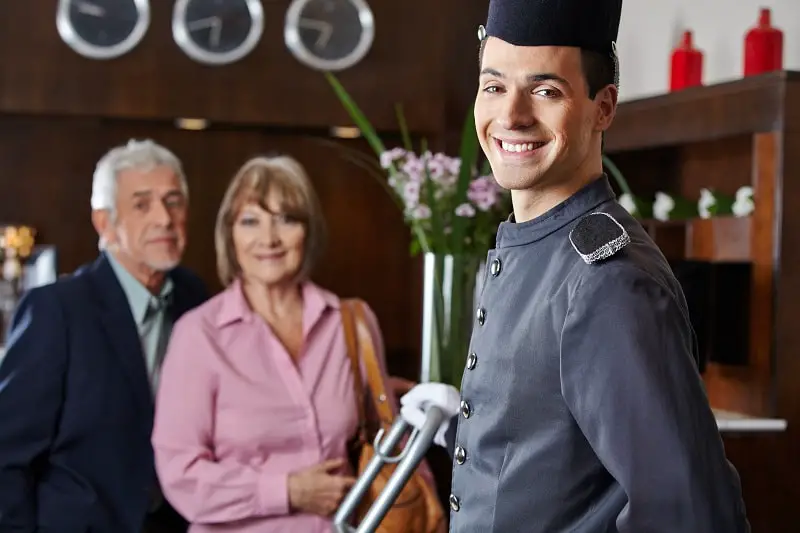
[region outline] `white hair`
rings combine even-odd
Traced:
[[[116,220],[117,182],[120,171],[128,169],[133,169],[144,172],[149,171],[159,166],[169,166],[179,178],[182,191],[188,199],[188,187],[181,162],[173,152],[149,139],[138,141],[132,138],[127,144],[115,147],[109,151],[98,161],[93,176],[91,200],[91,209],[96,210],[108,210],[112,221]],[[105,249],[104,239],[101,238],[98,244],[99,249]]]

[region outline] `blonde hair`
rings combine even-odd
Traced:
[[[242,272],[236,256],[233,240],[233,225],[241,210],[246,204],[255,204],[268,211],[267,200],[272,193],[277,193],[281,212],[302,223],[306,230],[303,260],[297,276],[299,281],[307,278],[324,250],[326,235],[324,216],[314,188],[303,166],[292,157],[283,155],[272,157],[257,157],[249,160],[238,170],[228,187],[218,212],[215,229],[215,241],[218,275],[223,286],[227,287]]]

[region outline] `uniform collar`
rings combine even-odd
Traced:
[[[147,315],[149,309],[151,305],[157,308],[161,307],[160,303],[167,302],[172,293],[173,287],[172,280],[166,275],[161,291],[158,296],[154,295],[138,280],[110,253],[106,252],[105,255],[115,274],[125,294],[135,321],[137,325],[142,325]]]
[[[615,198],[615,194],[609,182],[606,173],[588,184],[564,201],[543,214],[529,221],[516,223],[512,214],[507,221],[502,222],[499,226],[497,234],[496,245],[498,249],[530,244],[542,239],[582,216],[599,205]]]

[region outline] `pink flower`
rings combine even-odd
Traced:
[[[402,166],[401,171],[408,176],[411,181],[422,182],[424,177],[425,165],[424,161],[413,154],[409,154]]]
[[[403,188],[403,199],[405,204],[407,208],[411,208],[415,206],[419,203],[420,189],[421,187],[419,182],[410,181],[405,184]]]
[[[479,177],[472,181],[469,186],[467,193],[468,199],[477,206],[480,211],[489,211],[499,200],[501,189],[497,183],[491,175]]]

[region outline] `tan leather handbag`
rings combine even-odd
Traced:
[[[370,329],[365,319],[363,302],[356,300],[342,300],[341,311],[348,353],[352,364],[360,422],[357,443],[360,448],[356,467],[359,477],[375,453],[373,441],[378,428],[369,428],[365,412],[366,406],[359,357],[366,369],[369,394],[381,427],[388,432],[393,423],[393,413],[388,401],[388,391],[380,370]],[[417,470],[412,475],[375,533],[436,533],[445,531],[446,526],[442,506],[435,492]],[[385,464],[369,491],[363,498],[356,514],[358,524],[383,489],[394,471],[396,464]],[[402,450],[394,450],[395,455]]]

